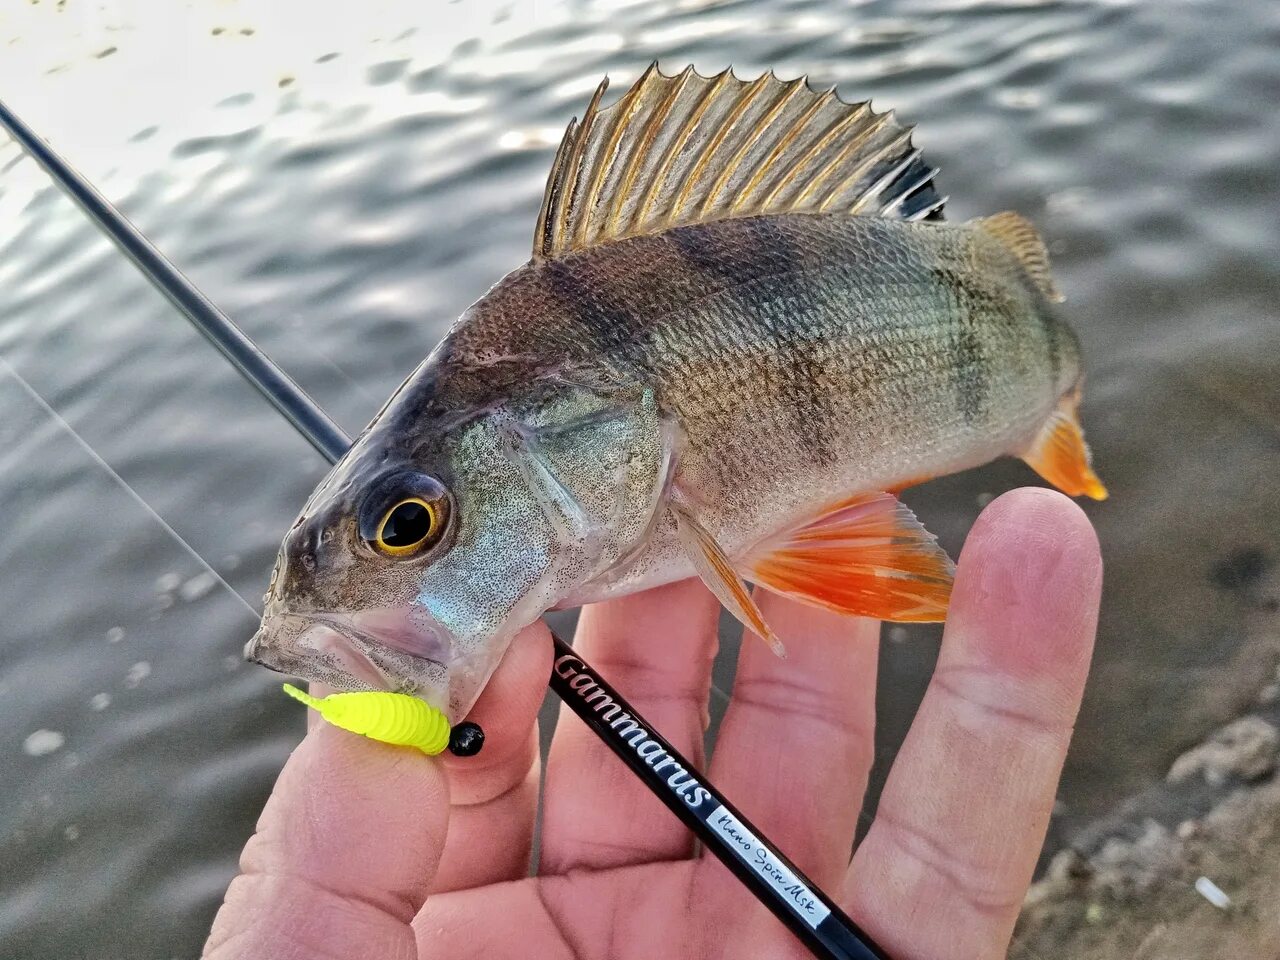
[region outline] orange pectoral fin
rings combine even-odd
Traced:
[[[1067,398],[1048,420],[1028,452],[1022,454],[1022,459],[1044,479],[1069,496],[1085,495],[1097,500],[1107,499],[1107,489],[1092,469],[1090,452],[1076,415],[1074,398]]]
[[[702,580],[721,603],[736,619],[766,641],[775,654],[785,658],[785,647],[767,623],[746,585],[730,560],[709,532],[698,523],[691,513],[682,507],[672,504],[672,510],[676,518],[678,532],[686,552]]]
[[[954,565],[909,509],[891,494],[879,492],[859,496],[836,505],[810,524],[768,539],[751,553],[749,577],[769,589],[813,605],[848,614],[901,622],[928,622],[944,620],[954,575]]]

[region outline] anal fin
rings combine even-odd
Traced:
[[[1090,452],[1077,417],[1075,396],[1068,396],[1049,418],[1029,450],[1021,455],[1022,459],[1044,479],[1069,496],[1085,495],[1097,500],[1107,499],[1108,491],[1092,468]]]
[[[954,564],[906,506],[890,493],[879,492],[860,495],[834,505],[808,524],[769,538],[754,549],[747,561],[747,576],[766,588],[810,604],[849,614],[900,622],[930,622],[944,620],[954,575]]]
[[[673,503],[671,507],[677,522],[677,530],[686,552],[702,580],[727,610],[745,626],[762,638],[779,657],[786,657],[785,647],[769,626],[742,578],[715,539],[685,508]]]

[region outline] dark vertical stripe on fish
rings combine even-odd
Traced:
[[[985,353],[979,330],[980,319],[984,314],[992,314],[994,306],[980,289],[976,288],[961,272],[943,267],[934,269],[933,274],[955,296],[957,307],[953,337],[956,352],[953,378],[957,405],[966,423],[971,424],[980,422],[985,412],[990,392],[990,383],[987,375]]]
[[[737,290],[755,283],[768,283],[790,277],[797,265],[799,253],[786,231],[772,218],[756,217],[731,221],[732,225],[720,224],[721,229],[709,230],[703,225],[673,229],[668,235],[672,243],[689,266],[710,279],[717,281],[714,286]]]
[[[732,294],[740,317],[754,317],[767,336],[773,336],[779,348],[772,363],[752,372],[762,378],[761,390],[783,401],[777,407],[787,421],[779,424],[818,464],[828,464],[841,453],[832,446],[833,433],[829,425],[839,412],[830,393],[830,376],[823,353],[826,342],[811,335],[812,317],[805,312],[816,308],[812,301],[813,287],[803,284],[804,252],[785,225],[772,218],[754,217],[734,221],[732,227],[711,231],[698,227],[672,231],[672,241],[689,267]]]
[[[1032,309],[1040,325],[1045,338],[1046,348],[1051,374],[1051,383],[1057,386],[1062,364],[1062,352],[1060,339],[1060,325],[1048,310],[1038,305]]]
[[[956,338],[958,357],[956,368],[956,387],[959,406],[966,423],[972,424],[978,422],[983,415],[989,390],[989,384],[985,369],[984,350],[967,305],[958,323]]]
[[[561,315],[571,319],[584,341],[593,345],[595,355],[603,357],[621,357],[627,343],[632,342],[648,323],[648,319],[615,293],[608,284],[600,281],[599,275],[586,274],[567,261],[546,261],[545,273],[548,289],[559,305]]]

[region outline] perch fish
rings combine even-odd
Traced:
[[[1031,224],[1014,212],[947,224],[931,169],[894,115],[767,74],[750,81],[686,70],[670,77],[653,66],[613,105],[601,107],[605,83],[559,145],[537,220],[532,256],[467,310],[319,485],[283,541],[260,628],[245,650],[251,660],[344,690],[383,690],[416,695],[458,721],[469,710],[516,632],[548,610],[616,597],[697,574],[736,617],[781,652],[746,584],[826,608],[893,621],[933,621],[945,617],[954,565],[896,494],[912,484],[1012,454],[1070,495],[1105,496],[1077,421],[1082,379],[1078,339],[1058,316],[1045,247]]]

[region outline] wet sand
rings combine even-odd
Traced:
[[[1015,960],[1068,957],[1078,960],[1238,960],[1280,957],[1280,677],[1280,669],[1249,712],[1175,760],[1164,780],[1128,802],[1054,857],[1044,877],[1029,892],[1010,956]]]

